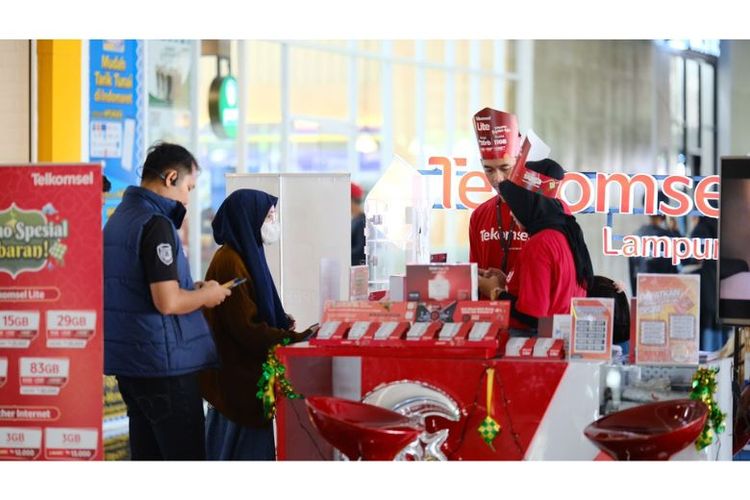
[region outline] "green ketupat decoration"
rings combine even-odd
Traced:
[[[59,265],[64,265],[64,257],[67,251],[68,246],[60,242],[60,240],[56,240],[52,245],[49,250],[49,254],[58,261]]]
[[[719,370],[718,368],[708,368],[702,367],[697,370],[692,379],[692,391],[689,399],[701,401],[708,407],[708,417],[701,434],[697,439],[695,445],[697,450],[701,450],[712,444],[716,435],[723,433],[726,427],[725,422],[726,418],[726,414],[722,412],[714,398],[717,389],[716,376]]]
[[[501,431],[502,429],[498,422],[492,417],[492,404],[494,377],[494,368],[488,368],[486,371],[486,404],[487,414],[485,418],[481,423],[477,429],[485,443],[494,451],[493,441]]]
[[[280,390],[281,395],[290,399],[303,398],[303,395],[295,392],[285,373],[287,368],[284,365],[278,358],[276,354],[277,345],[269,349],[267,359],[262,366],[262,374],[257,384],[259,390],[255,396],[263,402],[264,414],[267,420],[272,419],[276,413],[276,389]],[[285,338],[281,345],[287,345],[291,341]]]

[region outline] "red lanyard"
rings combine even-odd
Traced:
[[[497,218],[497,223],[499,231],[499,239],[501,250],[503,253],[501,268],[502,272],[507,274],[507,269],[508,257],[510,249],[510,246],[514,237],[513,229],[515,221],[511,220],[510,227],[506,238],[506,234],[503,229],[501,210],[500,203],[501,205],[501,200],[499,196],[498,197],[496,208]]]

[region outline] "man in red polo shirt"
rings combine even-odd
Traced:
[[[497,193],[500,182],[514,177],[516,184],[523,185],[528,189],[555,198],[565,171],[555,162],[549,159],[533,163],[536,167],[514,169],[521,150],[517,122],[515,115],[485,107],[474,115],[474,126],[485,176]],[[479,282],[480,294],[484,298],[495,299],[505,285],[506,276],[514,268],[520,252],[529,235],[513,221],[508,206],[500,196],[496,195],[476,208],[471,216],[469,228],[470,262],[476,262],[480,270]],[[530,145],[525,143],[521,163],[525,163],[525,158]]]

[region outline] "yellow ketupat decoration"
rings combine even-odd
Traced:
[[[481,423],[477,429],[485,443],[494,451],[493,441],[502,430],[502,428],[496,420],[492,416],[492,407],[494,376],[494,368],[488,368],[486,371],[486,404],[487,414],[485,418]]]

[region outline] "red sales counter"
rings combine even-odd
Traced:
[[[409,404],[409,399],[430,397],[410,395],[409,388],[416,382],[441,392],[457,405],[460,417],[455,422],[441,417],[428,418],[429,431],[447,430],[441,449],[448,460],[518,460],[526,458],[567,458],[594,459],[599,451],[586,440],[582,433],[584,426],[596,419],[599,401],[598,384],[598,364],[577,364],[573,367],[563,360],[508,358],[498,358],[483,349],[415,346],[411,347],[321,346],[299,344],[280,348],[277,354],[288,370],[288,376],[297,391],[305,395],[329,395],[360,401],[378,389],[390,385],[404,387],[401,404]],[[277,452],[279,460],[327,460],[336,458],[333,448],[320,437],[308,418],[304,401],[283,399],[279,402],[277,417]],[[487,368],[495,368],[490,414],[502,428],[491,446],[484,442],[478,428],[487,415]],[[575,393],[577,401],[565,400]]]
[[[330,396],[377,406],[415,418],[425,433],[399,453],[396,459],[472,460],[589,460],[609,458],[584,436],[584,429],[603,414],[648,402],[681,397],[679,391],[689,386],[695,366],[671,366],[611,365],[609,359],[565,361],[562,339],[509,337],[508,330],[509,304],[503,302],[447,301],[440,303],[390,302],[333,302],[326,305],[320,329],[311,341],[278,348],[277,353],[295,390],[305,396]],[[323,439],[311,423],[304,400],[280,398],[277,409],[277,456],[279,460],[335,460],[342,455]],[[727,429],[715,443],[699,452],[692,445],[673,456],[672,460],[706,460],[731,459],[731,422],[727,422]],[[719,369],[716,398],[722,411],[731,415],[731,359],[708,362]],[[484,439],[495,420],[500,429],[489,445]],[[654,382],[668,383],[670,392],[654,390]],[[333,421],[342,416],[337,414],[328,416]]]

